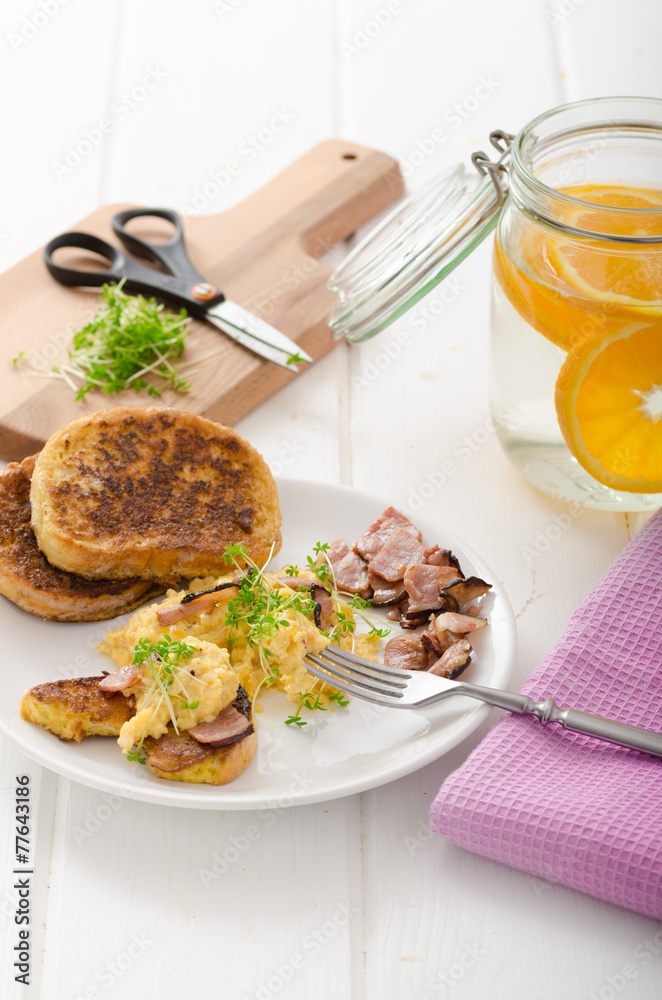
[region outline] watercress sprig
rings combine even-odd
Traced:
[[[161,397],[164,388],[186,393],[191,387],[180,375],[174,362],[182,356],[189,318],[183,308],[176,315],[154,299],[130,295],[123,291],[123,282],[102,285],[102,303],[90,322],[74,335],[72,348],[68,351],[68,361],[46,372],[36,371],[32,374],[63,379],[76,394],[76,400],[82,399],[93,389],[109,394],[131,389],[139,392],[145,388],[150,396]],[[25,360],[22,352],[13,359],[14,365]]]
[[[155,715],[161,703],[165,702],[175,731],[178,732],[175,709],[172,701],[173,697],[179,700],[180,708],[184,710],[193,710],[199,706],[199,700],[191,702],[187,701],[186,690],[173,669],[188,661],[197,651],[197,647],[183,642],[172,639],[169,635],[165,635],[155,642],[146,637],[139,639],[135,647],[132,662],[138,666],[146,664],[153,679],[153,683],[146,693],[146,701],[158,691],[160,696],[152,717]],[[142,752],[144,742],[149,726],[148,725],[135,750],[127,755],[128,760],[145,764],[146,760]],[[169,690],[176,681],[182,693]]]

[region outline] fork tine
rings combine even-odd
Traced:
[[[378,679],[374,678],[366,678],[356,675],[342,664],[315,654],[307,654],[306,659],[313,662],[329,676],[335,682],[337,680],[353,686],[356,690],[361,689],[385,695],[390,693],[389,689],[382,687]]]
[[[364,700],[389,707],[393,707],[397,703],[399,695],[395,693],[391,694],[384,693],[377,688],[350,679],[348,674],[336,673],[330,661],[326,661],[312,654],[307,654],[305,658],[307,662],[307,669],[315,676],[336,688],[348,694],[356,696]]]
[[[350,654],[334,646],[328,646],[317,655],[345,671],[352,680],[360,677],[376,682],[383,687],[392,688],[396,690],[405,690],[410,676],[406,671],[399,670],[395,676],[381,673],[378,668],[382,665],[365,659],[354,654]]]
[[[334,645],[329,645],[322,651],[322,655],[332,655],[340,658],[348,662],[354,668],[359,667],[364,668],[368,668],[383,679],[390,678],[400,681],[404,680],[407,681],[411,679],[411,673],[403,668],[398,668],[390,667],[384,664],[371,661],[352,653],[345,651]]]

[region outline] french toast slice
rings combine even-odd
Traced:
[[[37,459],[31,487],[32,525],[40,548],[53,565],[92,579],[138,577],[172,584],[181,578],[217,575],[228,570],[223,557],[226,546],[239,542],[258,564],[280,548],[280,511],[275,483],[267,464],[257,451],[233,430],[192,413],[161,407],[138,408],[118,407],[79,418],[50,437]]]
[[[253,729],[238,741],[225,746],[216,747],[198,742],[188,731],[175,732],[170,725],[167,732],[159,738],[148,737],[144,743],[148,767],[157,776],[161,778],[192,783],[205,783],[215,785],[227,784],[238,776],[252,760],[257,750],[257,735]],[[240,685],[233,705],[252,725],[252,705],[244,689]]]
[[[63,740],[81,742],[83,738],[90,736],[118,736],[122,725],[132,717],[134,710],[129,700],[119,692],[108,694],[101,691],[98,686],[103,676],[63,679],[35,686],[24,694],[20,706],[21,718],[47,729]]]
[[[236,778],[252,760],[257,749],[257,736],[255,732],[228,746],[215,747],[198,743],[188,732],[182,731],[177,735],[170,726],[168,732],[157,739],[148,736],[144,744],[149,769],[159,778],[178,781],[219,785],[227,784]]]
[[[56,680],[33,687],[22,696],[20,714],[23,719],[48,730],[63,740],[80,742],[88,736],[118,736],[124,723],[131,719],[135,710],[132,701],[120,692],[104,693],[97,687],[103,676]],[[149,768],[157,777],[191,783],[226,784],[235,779],[252,760],[257,749],[257,736],[254,731],[230,745],[218,747],[197,742],[190,733],[182,731],[178,734],[169,725],[167,733],[158,738],[148,737],[144,743]],[[233,705],[252,723],[252,706],[244,690],[240,687]]]
[[[39,549],[31,524],[30,483],[34,468],[36,456],[31,456],[18,463],[11,463],[0,471],[0,593],[24,610],[44,618],[62,621],[92,621],[108,619],[132,610],[163,588],[153,588],[148,580],[100,580],[92,581],[52,566]]]

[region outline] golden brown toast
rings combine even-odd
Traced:
[[[255,732],[232,745],[217,748],[199,743],[187,732],[176,734],[170,726],[168,732],[157,739],[148,736],[144,744],[150,770],[159,778],[194,783],[206,783],[214,785],[223,785],[235,779],[252,760],[257,749],[257,736]]]
[[[228,545],[240,542],[257,563],[280,548],[280,511],[275,483],[268,466],[256,450],[231,429],[194,414],[162,407],[144,408],[119,407],[79,418],[51,437],[37,459],[31,487],[32,523],[39,547],[53,565],[89,578],[125,579],[133,576],[172,583],[181,578],[219,574],[228,570],[222,554]]]
[[[134,714],[133,702],[119,691],[108,695],[97,688],[102,676],[64,679],[36,686],[25,693],[20,704],[20,717],[48,730],[64,740],[80,741],[87,736],[118,736],[121,728]],[[217,748],[199,743],[187,732],[176,734],[170,726],[167,733],[157,739],[148,736],[144,743],[149,768],[157,777],[193,783],[225,784],[235,779],[253,759],[257,748],[257,736],[255,732],[230,745]],[[247,696],[241,688],[233,705],[252,722],[252,706]]]
[[[78,575],[66,572],[51,566],[38,547],[31,525],[30,482],[37,456],[32,456],[19,463],[12,463],[0,471],[0,593],[23,609],[41,617],[62,621],[91,621],[108,619],[132,610],[153,595],[154,591],[149,582],[135,579],[122,581],[112,580],[90,581]]]
[[[26,692],[21,700],[20,713],[23,719],[47,729],[64,740],[80,741],[87,736],[118,736],[122,725],[132,717],[134,711],[130,701],[119,692],[106,694],[99,690],[98,685],[103,676],[63,679],[39,685]]]
[[[167,732],[157,739],[148,736],[144,743],[148,766],[155,775],[161,778],[192,783],[225,784],[235,779],[253,759],[257,749],[257,735],[254,731],[237,742],[220,747],[200,743],[186,731],[176,733],[170,725]],[[252,704],[243,688],[239,687],[233,706],[252,724]]]

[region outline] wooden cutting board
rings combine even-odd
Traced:
[[[314,147],[261,189],[230,210],[216,215],[184,217],[183,224],[188,253],[197,270],[231,299],[277,327],[318,360],[335,345],[326,322],[335,298],[326,287],[331,270],[316,259],[401,195],[404,187],[396,160],[382,153],[342,140],[329,140]],[[91,318],[100,302],[99,291],[65,288],[47,273],[40,249],[0,276],[0,458],[16,461],[39,450],[50,434],[77,417],[112,405],[154,406],[155,398],[132,392],[111,395],[93,392],[77,403],[71,389],[62,381],[31,376],[27,365],[12,366],[11,359],[21,351],[30,364],[46,372],[66,358],[73,334]],[[187,370],[193,388],[186,394],[164,391],[162,404],[191,410],[230,426],[287,383],[305,376],[305,364],[297,376],[244,350],[208,324],[192,320],[183,362],[202,359],[199,365]],[[105,205],[70,228],[95,234],[114,244],[110,223],[111,215],[128,205]],[[148,221],[132,231],[148,240],[156,234]]]

